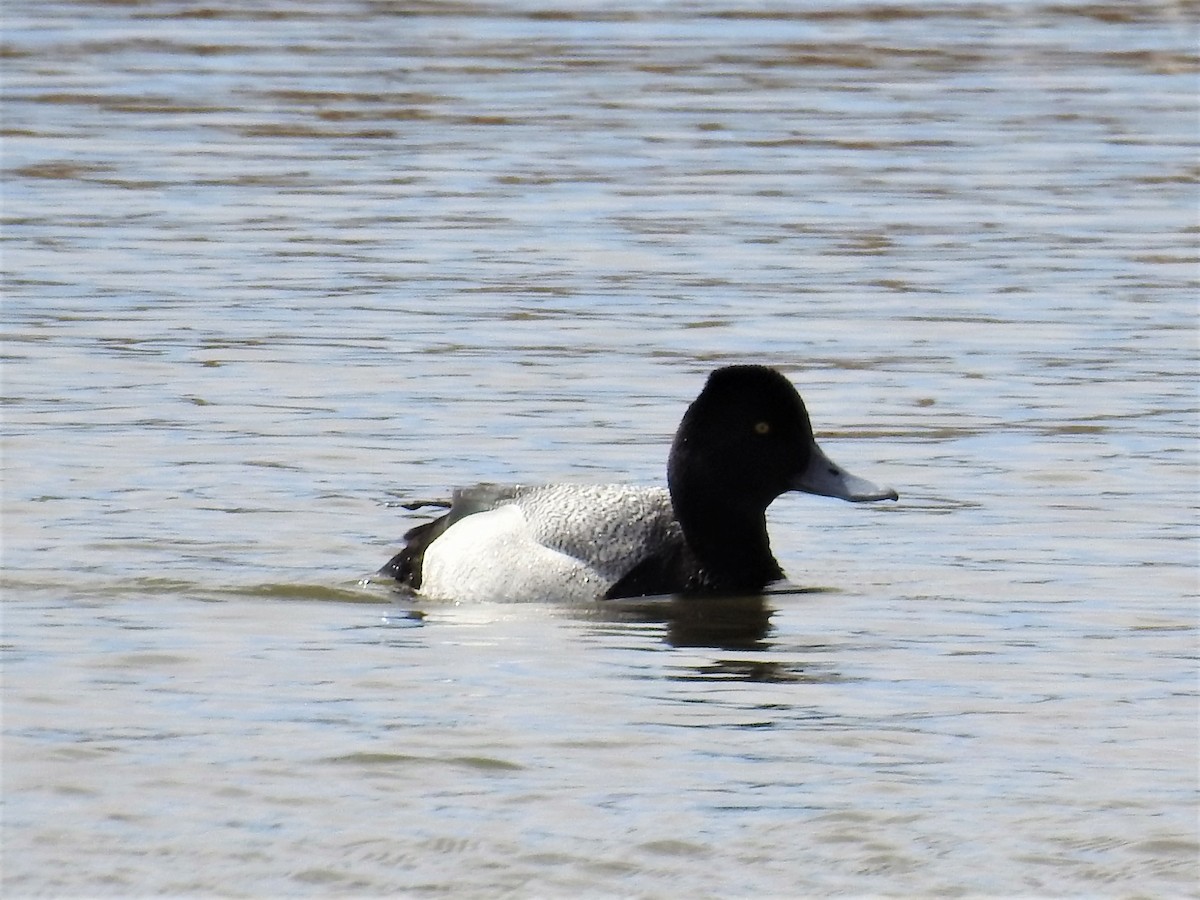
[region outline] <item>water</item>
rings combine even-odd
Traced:
[[[569,896],[1024,895],[1195,896],[1198,884],[1197,747],[1196,8],[1188,3],[846,4],[370,4],[13,3],[5,7],[3,879],[6,896],[104,894]],[[769,512],[774,549],[799,591],[693,608],[669,601],[601,607],[411,605],[361,578],[389,557],[415,518],[395,504],[477,480],[662,481],[670,433],[711,367],[732,361],[776,364],[802,388],[824,447],[851,471],[898,487],[901,503],[863,507],[785,496]]]

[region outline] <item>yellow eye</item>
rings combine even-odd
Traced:
[[[770,433],[771,429],[770,423],[766,421],[760,421],[755,424],[754,429],[757,434],[764,435]]]

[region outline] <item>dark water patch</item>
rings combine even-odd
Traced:
[[[459,767],[482,772],[504,772],[521,771],[525,767],[506,760],[490,757],[423,757],[397,753],[383,752],[357,752],[340,756],[323,758],[321,762],[338,765],[349,765],[367,767],[382,767],[408,770],[437,766]]]

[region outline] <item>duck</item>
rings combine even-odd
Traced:
[[[417,596],[463,602],[588,601],[673,595],[751,594],[785,577],[771,550],[766,522],[766,508],[785,492],[801,492],[856,502],[898,500],[898,492],[853,475],[830,460],[815,440],[806,406],[792,382],[776,369],[759,365],[731,365],[712,370],[697,398],[686,409],[669,450],[666,488],[623,484],[480,484],[455,490],[445,513],[406,532],[404,546],[377,572]]]

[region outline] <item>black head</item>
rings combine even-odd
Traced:
[[[668,479],[673,508],[688,544],[710,584],[741,588],[759,588],[782,574],[770,551],[765,518],[766,507],[781,494],[793,490],[857,501],[897,499],[896,492],[850,474],[829,459],[815,441],[806,407],[792,384],[780,373],[761,366],[734,366],[716,370],[685,414],[673,442],[668,467]]]
[[[761,514],[777,496],[792,489],[809,464],[815,445],[810,420],[802,400],[790,381],[776,370],[760,366],[732,366],[713,371],[699,396],[686,411],[672,445],[667,474],[677,513],[693,499]]]

